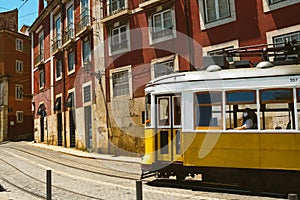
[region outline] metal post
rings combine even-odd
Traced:
[[[298,200],[297,194],[288,194],[288,199],[291,200]]]
[[[51,188],[51,170],[47,170],[46,181],[47,187],[46,185],[47,189],[46,193],[47,197],[47,200],[51,200],[52,199]]]
[[[142,181],[141,180],[137,180],[136,183],[136,200],[142,200],[143,199],[142,196],[143,198],[142,191]]]

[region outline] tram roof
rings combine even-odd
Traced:
[[[300,64],[293,64],[291,65],[285,65],[275,66],[267,68],[259,68],[255,67],[247,68],[223,69],[216,71],[208,71],[204,70],[196,71],[180,72],[162,76],[152,80],[148,83],[146,87],[163,84],[170,84],[180,82],[199,81],[220,80],[241,79],[246,78],[269,77],[283,76],[294,75],[300,75]]]

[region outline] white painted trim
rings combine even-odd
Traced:
[[[291,0],[279,2],[271,5],[269,5],[269,0],[262,0],[263,8],[263,10],[265,13],[268,12],[279,9],[285,7],[295,4],[300,3],[300,0]]]
[[[205,21],[205,13],[203,0],[198,0],[199,9],[200,23],[201,30],[205,30],[210,28],[218,26],[235,21],[236,21],[236,15],[235,0],[229,0],[230,14],[232,16],[222,19],[212,22],[206,24]]]
[[[110,87],[110,95],[111,99],[115,99],[122,98],[125,96],[130,97],[128,98],[132,98],[133,97],[132,80],[132,71],[131,67],[133,66],[129,65],[127,66],[126,66],[114,69],[109,70]],[[129,94],[115,97],[113,95],[113,83],[112,74],[115,73],[123,71],[126,71],[124,70],[128,70],[128,74],[129,90]]]

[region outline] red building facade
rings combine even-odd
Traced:
[[[32,140],[33,136],[33,118],[31,110],[31,85],[30,62],[30,40],[29,36],[17,31],[18,23],[18,10],[0,13],[0,141],[9,140]]]
[[[144,95],[144,87],[147,82],[162,75],[178,71],[197,70],[203,69],[202,56],[213,55],[218,51],[231,48],[236,48],[254,45],[277,43],[294,40],[300,41],[300,21],[297,12],[300,8],[300,0],[252,0],[248,1],[232,0],[136,0],[132,1],[126,0],[116,0],[112,1],[106,0],[103,4],[103,15],[102,20],[104,32],[104,46],[107,102],[110,109],[109,115],[111,132],[110,137],[112,143],[124,150],[138,152],[144,147],[140,146],[143,137]],[[227,57],[228,64],[244,59],[252,59],[252,63],[259,61],[251,58]]]
[[[95,14],[93,10],[93,1],[87,0],[78,0],[60,1],[56,0],[48,1],[44,9],[43,0],[39,1],[39,16],[29,30],[32,38],[32,52],[33,56],[32,61],[33,89],[35,108],[35,117],[34,121],[35,131],[35,141],[61,146],[70,147],[74,147],[79,149],[98,150],[95,132],[95,115],[93,110],[95,109],[95,77],[90,73],[93,69],[92,61],[94,56],[93,45],[94,43],[93,34],[95,23],[92,17]]]

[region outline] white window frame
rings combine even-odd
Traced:
[[[280,2],[275,3],[273,4],[269,4],[269,0],[262,0],[263,6],[263,10],[265,13],[268,12],[279,9],[285,7],[295,4],[300,3],[300,0],[288,0]]]
[[[16,122],[19,123],[23,123],[24,119],[23,111],[16,111]],[[19,114],[21,114],[21,119],[19,119]]]
[[[84,83],[82,86],[82,102],[83,106],[91,105],[93,100],[92,96],[93,98],[92,82],[90,81],[91,82]],[[90,92],[89,90],[90,94],[90,100],[86,102],[85,101],[85,90],[84,90],[86,87],[90,87]]]
[[[110,75],[110,93],[111,99],[116,99],[124,97],[132,98],[133,97],[132,84],[132,72],[131,65],[129,65],[127,66],[122,67],[115,69],[113,69],[109,71]],[[115,96],[114,98],[113,89],[113,74],[116,73],[121,72],[124,71],[128,71],[128,81],[129,93],[125,95]]]
[[[70,49],[70,51],[68,51],[67,56],[68,64],[67,68],[68,72],[67,74],[69,75],[75,72],[75,58],[76,60],[75,55],[75,49]],[[69,56],[72,51],[73,55],[73,67],[70,71],[69,68]]]
[[[23,45],[23,40],[18,38],[16,40],[16,50],[19,51],[23,52],[23,47],[24,43]]]
[[[275,30],[268,32],[266,32],[267,43],[270,44],[274,43],[273,42],[273,38],[279,36],[284,35],[295,32],[300,31],[300,25],[294,25],[296,26],[292,26],[280,29]],[[269,57],[270,61],[274,61],[274,57]]]
[[[109,38],[109,54],[110,56],[126,52],[130,51],[130,32],[129,25],[128,23],[121,25],[119,23],[115,23],[115,25],[110,29]],[[112,34],[113,30],[118,29],[119,31],[118,38],[119,36],[119,43],[121,40],[121,34],[120,30],[122,27],[126,27],[126,31],[125,31],[127,42],[127,48],[123,48],[115,51],[112,51]]]
[[[74,4],[73,0],[69,2],[68,2],[66,6],[66,14],[65,12],[66,19],[65,17],[66,23],[66,28],[71,28],[73,29],[73,34],[71,35],[72,39],[75,35],[75,23],[74,8]],[[73,23],[72,21],[72,25],[73,26],[69,27],[70,26],[69,22],[70,23],[68,19],[68,11],[70,7],[73,7],[72,13]]]
[[[39,72],[39,88],[40,90],[44,88],[45,84],[45,73],[44,69],[41,69]],[[43,75],[43,79],[41,79],[41,73]]]
[[[172,7],[164,10],[160,7],[159,6],[156,13],[152,13],[148,18],[149,30],[149,41],[150,45],[161,42],[173,39],[177,37],[176,26],[176,20],[175,9]],[[160,37],[153,39],[152,34],[155,33],[155,28],[153,22],[154,24],[154,16],[159,15],[163,15],[163,13],[167,12],[169,11],[171,12],[172,28],[172,34],[170,34]],[[164,30],[166,29],[161,29]]]
[[[41,58],[41,60],[44,60],[44,34],[43,30],[41,30],[38,35],[38,41],[39,43],[38,46],[39,44],[38,48],[38,52],[39,56],[43,56]],[[39,39],[42,37],[42,40],[41,40]],[[42,45],[41,42],[41,41],[42,41]]]
[[[202,48],[203,54],[203,56],[208,56],[208,52],[214,51],[219,49],[223,49],[227,47],[233,46],[233,48],[238,48],[239,46],[239,40],[234,40],[230,41],[218,44],[205,47]],[[233,61],[238,61],[241,59],[238,57],[233,57]]]
[[[174,72],[179,71],[178,57],[177,53],[176,55],[173,55],[160,58],[152,59],[151,62],[151,80],[155,78],[155,64],[159,63],[163,63],[169,61],[173,61],[174,63],[173,68],[174,66]]]
[[[110,15],[112,15],[120,11],[121,10],[129,9],[128,8],[128,0],[124,0],[124,8],[118,8],[117,10],[113,10],[110,9],[112,0],[109,0],[108,2],[107,9],[107,13]],[[109,11],[111,10],[111,12]]]
[[[62,45],[62,33],[63,29],[62,31],[63,26],[62,21],[61,13],[57,13],[59,14],[55,14],[53,18],[54,22],[53,33],[54,38],[53,39],[55,38],[55,40],[60,39],[60,41],[57,47],[60,48]],[[59,18],[60,20],[60,32],[57,31],[57,26],[56,26],[57,24],[56,23]],[[58,35],[59,33],[59,37],[58,39]],[[54,42],[54,40],[52,40],[53,42]],[[55,42],[59,42],[57,41],[55,41]]]
[[[57,59],[55,63],[55,80],[58,81],[62,79],[63,68],[62,65],[62,59]],[[61,75],[57,76],[58,68],[58,64],[60,61],[60,74]]]
[[[15,99],[19,101],[22,101],[23,99],[23,92],[24,90],[23,85],[16,84],[15,87]],[[20,95],[20,99],[19,97]]]
[[[73,96],[74,100],[73,98],[74,103],[73,101],[74,105],[74,108],[76,108],[76,95],[75,88],[73,88],[69,90],[68,89],[67,96],[68,97],[70,93],[73,93]],[[65,103],[67,103],[66,101]],[[67,100],[68,100],[68,99],[67,98]],[[63,104],[62,103],[62,105],[63,105]]]
[[[236,13],[235,4],[235,0],[228,0],[229,3],[230,15],[229,17],[220,19],[212,22],[206,23],[206,19],[205,14],[206,16],[206,11],[204,8],[204,1],[206,0],[198,0],[199,9],[200,23],[201,30],[203,30],[218,26],[235,21],[236,21]]]
[[[91,49],[91,41],[89,37],[88,36],[83,39],[81,45],[82,43],[82,49],[81,54],[82,52],[82,66],[85,66],[83,64],[85,63],[83,62],[91,61],[91,52],[92,54]],[[85,45],[88,41],[89,45],[89,55],[87,60],[84,60],[84,43]]]
[[[24,65],[23,61],[17,60],[16,61],[16,73],[20,73],[21,75],[23,73]]]

